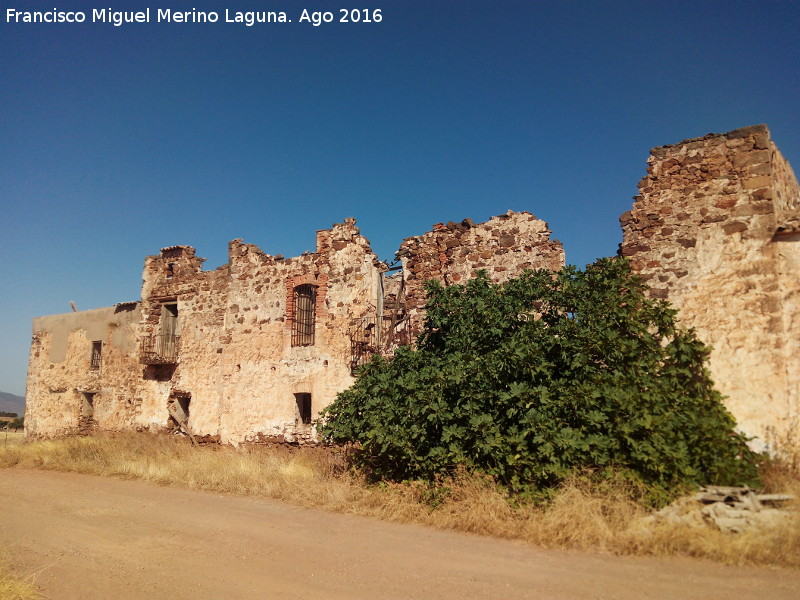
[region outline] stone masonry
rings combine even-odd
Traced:
[[[762,445],[789,435],[800,413],[800,277],[800,192],[793,172],[772,141],[767,126],[759,125],[721,134],[715,134],[653,149],[632,210],[622,215],[623,242],[619,251],[631,260],[633,268],[649,283],[653,297],[668,299],[678,310],[682,323],[695,328],[700,338],[713,347],[710,365],[712,375],[741,429],[751,436],[758,436]]]
[[[479,270],[486,270],[493,281],[503,282],[527,269],[540,269],[559,270],[565,263],[565,253],[559,240],[550,240],[551,232],[547,224],[530,213],[509,211],[505,214],[494,217],[485,223],[475,224],[470,218],[458,223],[438,224],[429,232],[421,236],[408,238],[403,241],[397,255],[402,263],[404,277],[406,306],[414,324],[413,329],[418,330],[426,299],[424,284],[433,279],[445,285],[467,282]]]
[[[436,225],[431,233],[404,241],[403,272],[389,276],[389,266],[377,258],[351,218],[317,233],[316,250],[294,258],[267,254],[254,245],[235,240],[229,244],[229,262],[213,271],[202,270],[203,261],[191,246],[171,246],[145,259],[141,301],[96,310],[37,318],[34,322],[27,391],[26,430],[32,438],[98,430],[184,430],[201,440],[237,443],[314,443],[313,418],[353,381],[353,370],[376,353],[389,355],[397,345],[412,342],[411,316],[419,323],[422,281],[433,277],[447,283],[471,277],[476,269],[486,268],[497,282],[530,267],[561,268],[565,258],[559,242],[550,242],[548,226],[528,213],[509,213],[482,224]]]
[[[352,384],[354,371],[376,354],[390,356],[399,345],[411,344],[424,319],[424,282],[463,283],[484,268],[494,282],[503,282],[527,269],[559,269],[564,263],[564,251],[545,223],[528,212],[508,212],[481,224],[467,220],[435,225],[430,232],[403,241],[392,266],[379,260],[351,218],[317,234],[315,251],[291,258],[265,253],[254,245],[232,240],[227,265],[203,271],[203,261],[191,246],[171,246],[145,260],[141,300],[94,310],[34,319],[26,402],[27,435],[41,437],[98,430],[181,430],[207,442],[303,444],[316,441],[312,420],[343,390]],[[760,125],[653,149],[632,210],[620,217],[623,233],[620,251],[650,286],[652,297],[669,300],[679,311],[679,319],[713,347],[710,370],[740,428],[764,447],[800,431],[800,192],[795,175],[772,141],[767,126]]]

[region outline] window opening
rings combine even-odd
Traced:
[[[180,321],[177,301],[172,300],[160,304],[159,327],[153,334],[141,337],[140,350],[140,363],[154,365],[162,365],[177,364],[180,338]]]
[[[305,346],[314,345],[315,321],[316,287],[310,284],[306,284],[295,287],[294,291],[294,316],[291,346]]]
[[[102,357],[102,341],[93,341],[92,345],[90,363],[90,368],[95,369],[99,369],[101,365]]]
[[[311,393],[294,393],[297,405],[296,420],[296,424],[302,423],[305,424],[311,424],[312,420],[312,398]]]
[[[170,279],[174,277],[174,263],[170,262],[171,263],[167,263],[166,278]]]

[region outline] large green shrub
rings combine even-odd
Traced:
[[[464,285],[444,287],[434,282],[428,283],[427,319],[416,350],[401,348],[390,361],[376,357],[360,371],[354,384],[324,411],[320,433],[331,442],[360,442],[359,460],[377,477],[399,480],[413,478],[431,479],[461,466],[486,472],[515,491],[529,491],[554,485],[579,468],[614,468],[633,472],[646,483],[664,490],[702,483],[735,484],[755,481],[755,457],[734,429],[734,420],[724,407],[704,365],[709,351],[692,333],[675,326],[676,313],[665,302],[650,300],[625,259],[602,259],[582,271],[570,266],[555,274],[545,271],[528,272],[502,285],[492,284],[484,273]]]

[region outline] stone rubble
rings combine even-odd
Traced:
[[[694,527],[709,526],[726,533],[740,533],[748,529],[779,525],[788,518],[797,514],[790,504],[796,497],[785,494],[761,494],[748,487],[709,486],[700,489],[695,495],[681,498],[647,518],[648,523],[661,523],[682,524]]]

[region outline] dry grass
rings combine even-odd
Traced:
[[[382,519],[517,540],[551,548],[590,550],[639,555],[685,555],[709,558],[729,564],[763,564],[800,567],[800,515],[783,522],[780,527],[766,528],[735,535],[677,524],[657,524],[643,520],[647,513],[621,484],[596,487],[579,478],[564,485],[546,507],[524,503],[514,506],[489,480],[464,474],[435,487],[419,483],[370,485],[347,469],[348,462],[342,452],[321,449],[245,448],[214,447],[194,448],[181,438],[132,434],[44,441],[0,447],[0,467],[49,469],[144,480],[162,484],[241,495],[264,496],[303,506]],[[771,491],[800,491],[800,472],[787,463],[774,463],[764,474]]]
[[[34,584],[32,576],[21,576],[5,567],[5,561],[0,557],[0,600],[36,600],[42,597]]]
[[[0,433],[0,447],[11,445],[15,445],[20,444],[24,441],[24,431],[12,431],[2,430]]]

